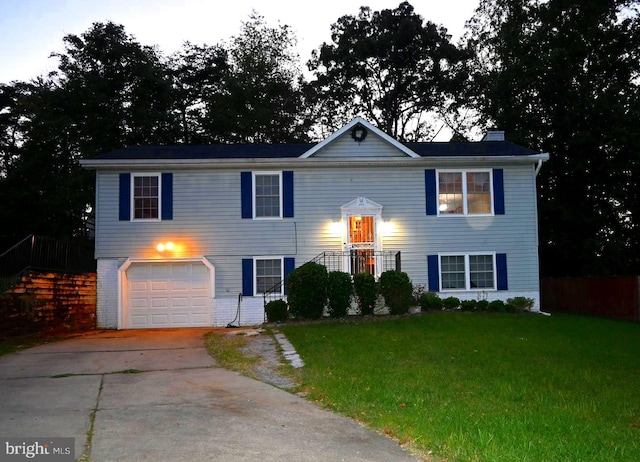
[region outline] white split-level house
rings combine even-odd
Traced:
[[[286,297],[286,285],[280,284],[293,269],[312,259],[333,269],[352,273],[367,271],[377,276],[389,269],[399,269],[407,273],[414,285],[421,285],[443,297],[455,296],[461,299],[503,299],[520,295],[533,298],[539,311],[539,280],[536,176],[547,156],[504,140],[504,132],[489,132],[482,142],[402,143],[358,117],[321,142],[308,144],[225,144],[201,146],[132,146],[81,161],[85,168],[96,170],[96,198],[97,320],[99,328],[116,329],[199,326],[254,325],[264,322],[264,292]]]

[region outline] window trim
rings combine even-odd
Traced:
[[[284,197],[283,184],[283,171],[252,171],[252,192],[251,190],[252,198],[252,215],[254,220],[282,220],[283,218]],[[279,216],[262,217],[258,217],[256,212],[257,204],[257,199],[256,176],[272,176],[277,174],[279,182]]]
[[[162,221],[162,173],[158,172],[131,172],[130,177],[130,221],[143,222],[157,222]],[[135,218],[135,177],[157,177],[158,185],[158,214],[157,218]]]
[[[253,257],[253,296],[263,296],[265,293],[258,292],[257,269],[257,261],[262,260],[280,260],[280,281],[284,281],[284,275],[285,267],[284,269],[285,259],[283,256],[262,256],[260,257]],[[280,293],[276,293],[273,295],[284,295],[284,283],[281,288]]]
[[[436,169],[435,188],[436,208],[437,216],[450,217],[472,216],[476,217],[489,216],[495,216],[493,173],[493,169],[489,168],[481,168],[475,169]],[[462,176],[462,191],[463,213],[442,213],[440,209],[440,173],[460,173]],[[468,213],[467,173],[489,173],[489,200],[491,209],[491,213]]]
[[[439,292],[459,292],[482,291],[497,291],[497,279],[498,275],[496,257],[496,252],[483,252],[451,253],[438,253],[438,265],[439,287]],[[475,288],[471,287],[470,265],[469,258],[471,256],[492,256],[493,274],[493,287]],[[464,256],[465,288],[460,289],[454,288],[443,288],[442,257],[451,257],[453,256]]]

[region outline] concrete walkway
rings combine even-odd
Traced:
[[[218,367],[204,349],[203,335],[211,329],[164,329],[150,330],[97,332],[58,342],[39,346],[0,358],[0,437],[75,437],[76,458],[87,452],[93,461],[288,461],[418,461],[392,440],[364,428],[355,422],[324,410],[290,393]]]

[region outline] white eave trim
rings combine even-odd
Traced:
[[[317,152],[359,124],[365,127],[369,131],[375,134],[410,157],[415,158],[421,157],[413,151],[368,122],[368,121],[361,117],[356,117],[343,127],[335,132],[330,136],[300,156],[300,158],[308,158],[312,156]]]
[[[275,169],[290,168],[339,167],[403,167],[460,165],[535,164],[549,160],[549,153],[520,156],[446,156],[393,158],[383,157],[379,158],[365,157],[344,159],[332,158],[313,158],[241,159],[128,159],[121,160],[93,159],[84,159],[80,161],[81,166],[88,169],[107,170],[157,169],[164,170],[181,170],[198,168],[219,169],[230,169],[271,168]]]

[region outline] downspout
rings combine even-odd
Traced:
[[[539,176],[538,175],[542,167],[543,161],[544,160],[540,159],[537,162],[537,164],[535,170],[535,176]]]

